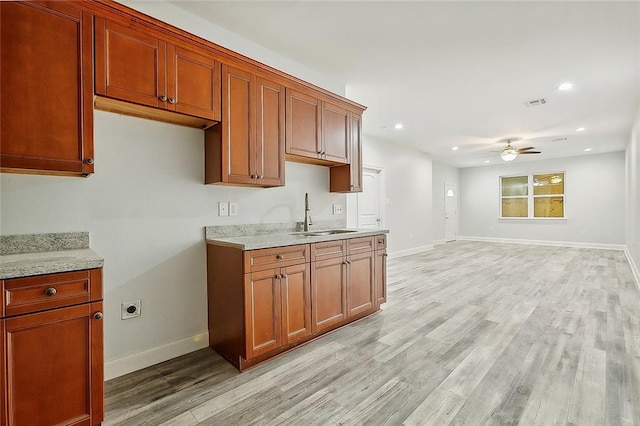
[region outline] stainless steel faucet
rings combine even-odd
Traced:
[[[308,193],[305,193],[305,215],[303,229],[305,231],[309,231],[309,226],[313,224],[312,221],[310,214],[309,199]]]

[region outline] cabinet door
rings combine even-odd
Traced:
[[[103,392],[102,321],[93,317],[102,307],[102,303],[92,303],[5,319],[7,400],[8,425],[40,425],[69,424],[90,426],[101,422],[103,418],[102,408]]]
[[[233,183],[242,183],[255,184],[255,165],[256,157],[253,153],[255,137],[254,117],[255,113],[255,106],[252,93],[252,75],[248,72],[222,64],[222,106],[223,120],[221,124],[222,128],[222,177],[224,182]]]
[[[316,159],[321,158],[320,154],[322,153],[321,126],[322,116],[321,103],[317,98],[291,89],[287,89],[286,94],[286,153]]]
[[[312,332],[316,333],[333,327],[347,318],[346,293],[347,278],[346,271],[346,263],[343,258],[334,258],[312,263],[312,298],[313,302],[312,319]]]
[[[100,18],[96,18],[96,94],[153,107],[166,107],[167,92],[166,87],[166,43],[149,33]]]
[[[282,306],[283,345],[289,344],[305,338],[311,334],[310,278],[310,264],[307,263],[284,268],[281,268]]]
[[[210,120],[220,121],[220,66],[207,51],[198,52],[169,44],[167,48],[167,79],[168,93],[167,108],[170,110]]]
[[[361,115],[351,112],[349,114],[349,124],[350,140],[349,142],[351,153],[349,161],[350,170],[350,192],[362,192],[362,152],[361,129]]]
[[[282,346],[281,321],[281,289],[279,275],[279,269],[274,269],[245,274],[245,319],[246,359],[250,359]]]
[[[349,268],[347,295],[348,307],[348,318],[372,309],[374,306],[374,276],[375,272],[374,261],[374,252],[369,252],[349,256],[348,261],[348,270]]]
[[[350,152],[348,126],[349,123],[347,110],[331,103],[327,102],[323,102],[322,117],[323,159],[330,161],[337,162],[345,164],[349,162]]]
[[[285,153],[284,122],[284,87],[277,83],[261,78],[256,78],[256,106],[257,110],[256,119],[256,139],[255,143],[256,169],[261,184],[267,186],[284,186]]]
[[[46,7],[30,2],[0,2],[0,61],[1,65],[0,108],[2,115],[0,122],[0,139],[2,144],[0,166],[4,170],[37,171],[66,174],[85,174],[93,172],[93,16],[62,2],[48,2]]]
[[[350,152],[349,164],[340,166],[331,167],[330,172],[330,192],[362,192],[362,162],[361,121],[361,115],[349,110],[348,117],[349,146]]]
[[[386,302],[386,271],[387,255],[385,250],[375,251],[375,287],[376,305],[380,306],[381,304]]]

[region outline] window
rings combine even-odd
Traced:
[[[565,172],[561,172],[516,176],[504,176],[500,178],[501,204],[501,218],[565,218],[564,197]]]

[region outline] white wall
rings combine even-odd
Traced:
[[[624,152],[609,153],[540,161],[507,163],[499,165],[460,169],[460,237],[529,240],[563,242],[595,246],[604,245],[623,245],[625,241],[625,175]],[[565,171],[566,220],[499,220],[499,176],[506,175],[539,173]]]
[[[203,132],[195,129],[95,111],[95,174],[87,179],[48,176],[1,174],[2,200],[2,235],[72,231],[90,231],[91,247],[104,258],[105,358],[107,362],[148,349],[160,348],[158,353],[146,355],[147,365],[160,361],[164,352],[168,358],[207,345],[206,280],[204,226],[230,224],[302,221],[304,216],[304,192],[310,192],[313,220],[333,220],[344,216],[331,216],[331,203],[345,203],[345,195],[328,193],[329,168],[286,162],[286,187],[266,189],[204,185],[204,151]],[[142,299],[142,317],[120,321],[120,302]],[[217,201],[238,201],[239,216],[222,218],[217,216]],[[135,357],[128,362],[136,367],[143,367]],[[120,365],[118,372],[127,371],[127,365]]]
[[[386,220],[382,225],[391,231],[388,237],[388,251],[390,256],[399,256],[425,250],[433,247],[432,222],[432,162],[430,157],[425,153],[412,148],[380,140],[364,135],[363,140],[363,164],[382,168],[384,172],[386,207],[384,216]],[[347,209],[349,213],[347,220],[348,226],[356,226],[357,218],[354,214],[357,201],[355,193],[347,196],[348,200]]]
[[[445,184],[455,184],[459,193],[460,189],[459,184],[459,169],[445,164],[433,161],[433,180],[432,184],[433,202],[433,235],[434,243],[439,243],[444,242],[445,236]],[[459,207],[459,194],[457,194],[458,208],[458,217],[460,216]]]
[[[640,287],[640,107],[632,131],[631,139],[626,150],[626,178],[627,198],[626,213],[627,211],[626,234],[626,239],[627,253],[635,273],[637,283]]]

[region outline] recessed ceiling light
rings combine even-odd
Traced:
[[[563,82],[558,88],[559,90],[564,91],[570,90],[573,86],[574,85],[570,82]]]
[[[453,152],[454,151],[457,151],[459,148],[456,146],[452,147]]]
[[[585,130],[585,127],[578,127],[580,128],[576,128],[576,132],[581,132]]]
[[[490,160],[486,160],[483,162],[487,163],[490,163]]]
[[[591,148],[587,148],[583,150],[585,151],[583,152],[589,152],[593,150]]]
[[[399,123],[394,126],[396,130],[397,129],[402,129],[403,127],[404,126],[400,123]]]

